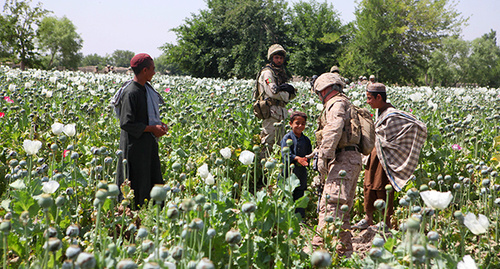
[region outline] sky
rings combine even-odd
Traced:
[[[65,16],[72,21],[83,40],[83,47],[81,51],[84,56],[95,53],[101,56],[112,53],[116,50],[128,50],[138,53],[144,52],[150,54],[154,58],[160,56],[162,51],[158,48],[166,43],[176,43],[176,35],[170,30],[184,23],[186,18],[190,18],[195,14],[199,14],[201,10],[208,9],[205,0],[148,0],[144,1],[120,0],[41,0],[44,8],[53,12],[51,16],[61,17]],[[462,31],[462,37],[466,40],[472,40],[488,32],[492,29],[497,31],[497,38],[500,38],[500,17],[498,13],[500,9],[500,0],[457,0],[456,10],[465,18],[469,17],[468,24]],[[354,12],[357,0],[328,0],[340,14],[341,22],[346,23],[355,20]],[[36,4],[38,0],[33,0]]]

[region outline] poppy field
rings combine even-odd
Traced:
[[[160,157],[165,185],[155,185],[151,192],[152,200],[138,210],[130,210],[133,193],[128,185],[115,185],[115,174],[122,152],[118,149],[120,130],[110,99],[125,81],[132,79],[131,75],[86,73],[67,71],[20,70],[0,67],[0,261],[3,268],[311,268],[476,268],[500,268],[499,222],[500,210],[500,89],[470,88],[388,87],[388,100],[397,108],[412,113],[427,125],[428,137],[421,153],[418,168],[403,191],[396,193],[393,229],[369,239],[369,250],[354,252],[349,258],[337,255],[335,249],[341,221],[329,217],[328,232],[323,234],[325,245],[320,249],[308,252],[317,222],[315,189],[309,188],[304,197],[294,202],[291,193],[300,183],[294,175],[285,179],[281,177],[284,166],[281,161],[281,149],[276,145],[271,158],[259,160],[260,122],[254,117],[251,108],[255,80],[216,79],[155,75],[151,83],[166,101],[160,108],[161,119],[170,127],[168,134],[159,140]],[[305,112],[309,116],[305,134],[314,142],[314,132],[322,107],[318,98],[310,92],[309,82],[292,82],[300,93],[286,108]],[[364,85],[351,84],[344,90],[355,105],[369,108],[365,102]],[[359,180],[351,225],[363,218],[363,172]],[[296,206],[305,207],[307,212],[304,220],[294,213]],[[382,219],[385,204],[381,200],[376,220]],[[264,187],[257,189],[254,180],[266,177]],[[311,168],[309,175],[311,180],[315,173]],[[117,200],[121,191],[125,199]],[[362,232],[352,231],[354,238]]]

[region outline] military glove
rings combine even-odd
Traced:
[[[323,181],[321,175],[318,175],[313,178],[312,185],[313,189],[317,190],[320,195],[322,191],[321,192],[318,190],[322,190],[324,185],[324,178]]]
[[[285,83],[280,85],[279,84],[278,89],[279,91],[283,91],[288,92],[290,96],[293,95],[295,95],[296,91],[294,87],[292,85]]]
[[[328,163],[329,163],[328,159],[322,158],[318,158],[317,167],[318,167],[318,171],[320,174],[320,176],[325,177],[328,175]]]

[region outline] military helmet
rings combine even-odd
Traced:
[[[319,76],[316,80],[314,84],[314,90],[318,93],[324,90],[330,86],[337,85],[338,85],[337,91],[342,91],[344,84],[340,77],[336,74],[332,73],[323,73],[323,74]]]
[[[340,73],[340,71],[338,67],[338,66],[335,65],[331,67],[330,72],[333,73],[335,72]]]
[[[269,47],[267,57],[269,61],[271,61],[273,56],[274,55],[281,52],[282,53],[286,56],[286,52],[284,48],[280,45],[278,44],[274,44]]]

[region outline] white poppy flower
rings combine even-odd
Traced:
[[[223,158],[228,159],[231,157],[231,149],[227,147],[222,149],[221,148],[220,152],[223,157]]]
[[[430,207],[434,209],[443,209],[447,208],[451,201],[453,197],[453,196],[450,191],[444,193],[433,190],[429,190],[431,191],[424,191],[420,193],[420,195],[427,206]]]
[[[23,143],[24,151],[25,149],[26,154],[31,155],[33,155],[37,153],[41,147],[42,146],[42,142],[35,140],[31,141],[33,140],[26,139]]]
[[[23,181],[24,180],[19,179],[15,181],[10,184],[9,186],[15,189],[25,189],[26,187],[26,186]]]
[[[247,150],[243,150],[245,151],[242,151],[239,157],[240,163],[241,161],[244,165],[248,165],[253,163],[254,158],[255,154],[252,152]]]
[[[8,89],[9,89],[10,92],[12,92],[16,90],[16,85],[14,84],[10,84]]]
[[[63,131],[66,135],[70,136],[70,137],[75,135],[76,133],[76,124],[72,123],[74,124],[69,124],[65,125]]]
[[[457,269],[475,269],[479,268],[477,267],[475,262],[470,255],[465,255],[467,256],[464,256],[462,261],[460,261],[457,265]]]
[[[317,110],[322,111],[324,106],[322,105],[324,104],[319,103],[317,104],[316,105]]]
[[[482,234],[487,232],[489,224],[489,221],[487,217],[479,213],[477,219],[474,213],[468,213],[464,218],[464,224],[470,231],[476,235]]]
[[[42,188],[43,192],[49,194],[53,193],[58,189],[60,185],[57,181],[51,180],[50,181],[43,183],[43,187]]]
[[[210,173],[208,169],[208,165],[207,164],[203,164],[203,165],[199,167],[197,171],[198,171],[199,176],[203,179],[206,179],[209,175]]]
[[[52,131],[55,135],[59,135],[63,132],[64,128],[64,124],[63,124],[56,122],[53,125],[52,123],[51,129],[52,127]]]
[[[414,93],[410,95],[409,94],[409,98],[414,102],[418,102],[422,101],[422,97],[423,98],[421,93]]]
[[[215,180],[212,174],[210,172],[207,177],[205,179],[205,183],[208,185],[213,185],[215,182]]]

